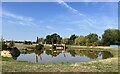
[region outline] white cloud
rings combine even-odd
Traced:
[[[24,26],[35,26],[34,22],[35,22],[33,18],[24,16],[17,15],[9,12],[3,11],[3,16],[1,17],[8,19],[6,20],[10,20],[7,22],[12,23],[13,23],[16,24],[14,23]]]
[[[78,20],[72,21],[73,19],[70,18],[70,15],[69,17],[71,20],[71,21],[67,23],[72,24],[76,24],[83,27],[84,24],[85,26],[84,27],[88,28],[86,26],[94,28],[97,28],[98,24],[98,22],[99,22],[101,21],[96,21],[96,18],[92,19],[91,20],[91,16],[88,16],[82,13],[81,13],[77,10],[73,8],[65,2],[62,0],[57,0],[59,4],[63,5],[74,13],[80,16],[80,18],[83,18],[81,19],[76,19]],[[96,2],[93,4],[96,5],[98,3]],[[78,16],[76,17],[78,18]],[[109,19],[108,21],[110,21]],[[86,0],[86,1],[87,1],[88,0]],[[106,22],[106,19],[105,20]],[[83,21],[80,21],[81,20]],[[104,21],[104,23],[105,23],[105,22]],[[107,24],[108,24],[108,23],[107,22]],[[110,23],[109,22],[109,24],[110,24]]]
[[[21,16],[8,12],[3,12],[3,17],[5,14],[5,16],[17,19],[18,20],[22,20],[33,21],[34,19],[30,17]]]
[[[114,25],[105,25],[104,29],[106,30],[107,29],[118,29],[118,26]]]
[[[54,30],[55,28],[51,26],[46,26],[47,29]]]
[[[69,28],[64,29],[68,31],[73,31],[73,29]]]
[[[13,20],[9,20],[6,22],[13,24],[17,23],[13,21],[11,21]]]
[[[77,10],[73,8],[65,2],[62,0],[57,0],[58,3],[62,5],[63,5],[74,13],[81,17],[82,17],[86,20],[89,25],[90,26],[96,25],[95,24],[95,22],[86,15],[82,13],[81,13]]]
[[[57,0],[58,3],[63,5],[74,13],[79,15],[80,16],[84,14],[80,13],[79,12],[79,11],[73,8],[66,3],[62,0]]]

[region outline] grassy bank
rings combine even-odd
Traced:
[[[2,64],[3,63],[2,67],[2,71],[5,72],[118,72],[118,50],[116,49],[98,49],[97,52],[98,50],[101,51],[106,50],[111,52],[114,56],[114,57],[102,60],[98,60],[86,62],[78,62],[73,64],[69,63],[56,63],[58,64],[52,63],[47,64],[37,63],[32,63],[24,61],[23,62],[21,61],[15,61],[11,59],[7,58],[3,58]],[[95,49],[85,49],[88,50],[97,50]]]

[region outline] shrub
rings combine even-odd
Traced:
[[[15,46],[15,42],[14,41],[10,41],[9,46],[10,47],[14,47]]]

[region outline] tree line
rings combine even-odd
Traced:
[[[12,41],[14,40],[10,41],[7,41],[5,42],[3,38],[0,42],[0,46],[2,42],[3,47],[6,47],[5,43],[10,43],[9,44],[9,47],[13,47],[15,44],[16,43],[22,43],[30,45],[33,44],[37,43],[44,44],[60,44],[73,45],[88,46],[108,46],[112,44],[116,44],[119,45],[120,43],[120,30],[116,29],[106,29],[102,35],[101,37],[94,33],[91,33],[85,36],[82,35],[78,36],[74,34],[72,35],[68,38],[62,38],[59,34],[55,33],[50,35],[48,35],[44,38],[41,38],[37,37],[36,42],[26,41],[23,42],[19,41]]]
[[[50,35],[47,35],[45,39],[41,38],[38,38],[38,36],[36,41],[37,43],[40,42],[44,44],[59,44],[63,43],[69,45],[74,45],[89,46],[108,46],[112,44],[120,44],[120,30],[116,29],[106,29],[102,35],[101,37],[94,33],[91,33],[85,36],[81,35],[82,36],[78,36],[74,34],[69,37],[71,38],[62,38],[59,34],[55,33]]]

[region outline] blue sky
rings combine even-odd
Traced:
[[[71,34],[82,35],[87,35],[90,33],[96,33],[100,36],[102,35],[105,29],[112,28],[118,28],[118,3],[116,2],[67,2],[59,1],[57,2],[7,2],[3,2],[2,5],[2,29],[3,37],[8,40],[12,40],[10,39],[17,40],[32,40],[32,41],[36,40],[36,37],[44,37],[49,34],[56,33],[57,33],[63,37],[70,37]]]

